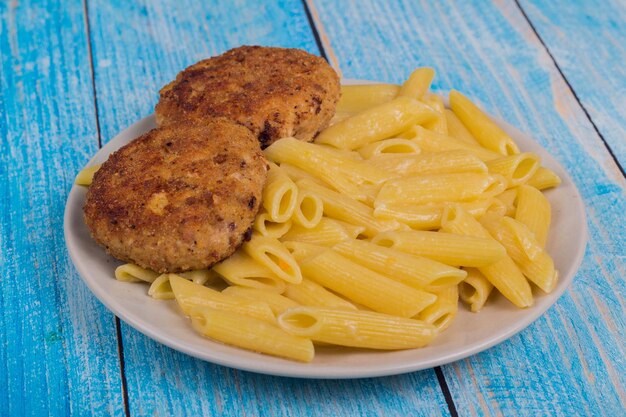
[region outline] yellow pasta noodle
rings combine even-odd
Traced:
[[[152,283],[160,274],[151,270],[143,268],[131,263],[127,263],[119,266],[115,269],[115,276],[117,280],[125,282],[138,282],[142,281]]]
[[[444,115],[446,119],[448,131],[448,135],[454,138],[474,145],[478,145],[478,143],[472,135],[453,112],[449,109],[444,109]]]
[[[488,161],[486,163],[490,173],[500,174],[506,179],[509,187],[514,187],[528,181],[534,174],[540,166],[540,159],[536,154],[530,153],[519,153]]]
[[[383,155],[397,155],[420,154],[420,147],[414,142],[408,139],[396,138],[390,138],[368,144],[357,149],[360,155],[367,159]]]
[[[285,290],[285,281],[281,279],[273,272],[270,269],[253,259],[244,252],[239,250],[223,261],[213,266],[213,270],[225,279],[229,284],[248,287],[281,293]]]
[[[545,196],[540,191],[535,188],[530,186],[523,185],[518,188],[517,199],[517,207],[515,213],[515,219],[524,224],[531,230],[542,247],[546,247],[545,246],[551,221],[551,209],[550,204]]]
[[[253,229],[257,232],[262,236],[270,237],[279,238],[289,231],[292,225],[292,221],[290,220],[285,221],[281,222],[276,222],[271,219],[269,213],[265,212],[260,212],[255,218],[253,225]]]
[[[373,312],[363,311],[356,312],[344,310],[308,307],[299,307],[285,311],[278,319],[279,325],[286,331],[295,335],[312,338],[312,340],[344,346],[378,349],[407,349],[425,346],[439,333],[434,326],[421,321]]]
[[[297,203],[292,218],[293,223],[294,223],[305,228],[313,228],[317,226],[323,217],[323,203],[320,197],[309,191],[299,190]]]
[[[431,131],[419,125],[415,125],[398,136],[414,141],[420,148],[424,152],[439,152],[460,149],[470,152],[482,160],[486,161],[503,156],[500,154],[484,148],[479,145],[470,143],[450,136]]]
[[[422,67],[414,70],[406,81],[402,85],[398,94],[398,96],[410,97],[416,99],[420,99],[429,89],[435,75],[435,69],[428,67]]]
[[[426,174],[470,173],[488,173],[487,165],[483,161],[467,150],[454,150],[439,152],[432,152],[415,155],[396,155],[388,154],[373,157],[367,161],[378,168],[393,172],[399,175]]]
[[[230,286],[221,291],[221,293],[226,295],[251,301],[262,301],[268,304],[274,314],[278,315],[287,309],[299,305],[298,303],[280,294],[273,292],[257,289],[238,286]]]
[[[279,278],[291,283],[299,283],[302,278],[300,267],[287,249],[275,238],[253,235],[250,241],[243,244],[243,250],[252,258],[270,270]]]
[[[549,169],[544,167],[540,167],[535,173],[528,181],[526,185],[532,186],[540,190],[558,186],[562,182],[560,178],[556,173]]]
[[[300,226],[294,226],[283,238],[288,241],[294,241],[314,244],[326,246],[331,246],[342,241],[349,239],[352,237],[338,221],[325,217],[323,217],[316,227],[308,229]]]
[[[87,186],[91,185],[93,178],[95,174],[100,168],[102,164],[97,164],[92,166],[85,168],[78,173],[75,179],[75,183],[78,185],[82,185]]]
[[[267,179],[263,191],[263,195],[262,204],[266,211],[268,219],[275,222],[286,222],[292,215],[297,202],[297,188],[295,184],[281,168],[274,164],[270,164],[270,168],[267,174]]]
[[[459,298],[469,305],[471,312],[479,312],[484,306],[493,289],[493,284],[478,270],[474,268],[466,268],[467,276],[459,285]]]
[[[421,101],[423,102],[438,113],[434,119],[423,124],[424,128],[428,129],[441,134],[448,135],[448,131],[447,122],[444,112],[445,109],[443,99],[442,97],[436,94],[431,93],[427,93],[422,96]]]
[[[166,300],[175,298],[170,283],[170,274],[162,274],[155,279],[151,284],[148,291],[148,295],[155,299]]]
[[[356,306],[348,301],[334,294],[315,282],[304,278],[300,284],[288,284],[284,295],[288,298],[304,306],[318,307],[340,309],[357,310]]]
[[[361,85],[342,85],[341,90],[341,97],[337,105],[337,112],[346,112],[357,113],[362,111],[382,104],[390,101],[396,97],[401,87],[393,84],[363,84]]]
[[[426,323],[434,325],[440,332],[448,328],[452,323],[458,312],[458,302],[459,294],[457,284],[446,288],[438,292],[436,301],[419,313],[418,318]]]

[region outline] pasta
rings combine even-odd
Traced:
[[[450,108],[445,108],[443,98],[429,91],[434,75],[432,68],[417,68],[402,85],[384,84],[344,86],[332,125],[319,133],[313,144],[287,137],[276,141],[263,151],[270,164],[261,207],[253,225],[253,235],[235,253],[209,269],[161,274],[127,263],[114,270],[118,281],[150,283],[148,294],[155,299],[174,299],[197,332],[213,340],[259,352],[305,362],[313,360],[315,343],[374,349],[409,349],[424,346],[451,326],[463,308],[475,313],[487,307],[492,293],[500,293],[519,309],[533,306],[535,286],[546,293],[555,289],[559,274],[545,247],[551,221],[551,207],[541,190],[559,185],[562,180],[531,152],[521,152],[510,136],[465,96],[453,90],[449,95]],[[98,165],[81,170],[75,183],[89,185]]]

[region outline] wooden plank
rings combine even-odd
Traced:
[[[97,140],[92,87],[82,1],[29,1],[0,2],[0,193],[2,200],[0,207],[0,366],[0,416],[32,415],[118,415],[123,413],[121,382],[113,316],[92,295],[77,275],[66,252],[63,236],[63,214],[66,199],[76,173],[97,149]]]
[[[626,166],[626,126],[624,122],[626,118],[626,69],[623,64],[626,58],[626,32],[623,27],[626,20],[626,3],[620,0],[575,2],[530,0],[521,2],[521,6],[578,97],[623,168]]]
[[[303,48],[314,53],[318,51],[301,2],[294,0],[275,3],[262,1],[254,8],[240,1],[230,5],[223,2],[170,2],[158,1],[139,4],[128,2],[92,1],[89,5],[98,106],[104,142],[108,140],[119,130],[151,112],[156,101],[158,88],[175,77],[176,73],[193,62],[242,44],[260,44]],[[433,370],[398,377],[350,381],[311,381],[264,376],[225,368],[196,360],[155,343],[126,325],[122,325],[129,403],[131,415],[306,415],[447,415],[447,409]]]
[[[401,82],[415,66],[428,65],[439,70],[434,87],[443,91],[456,88],[479,100],[486,109],[529,132],[569,170],[584,198],[587,210],[590,240],[584,262],[570,289],[548,313],[519,335],[484,353],[445,367],[444,372],[460,415],[618,415],[625,407],[624,321],[624,262],[626,227],[622,217],[626,208],[624,178],[555,66],[516,5],[512,2],[391,2],[366,1],[340,4],[327,0],[314,0],[313,12],[327,36],[326,40],[345,77]]]

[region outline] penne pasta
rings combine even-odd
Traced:
[[[502,202],[506,209],[504,215],[513,217],[515,213],[516,209],[516,202],[518,190],[517,188],[510,188],[495,197],[497,199]]]
[[[243,251],[236,251],[233,255],[221,262],[213,266],[212,270],[224,278],[230,285],[236,285],[280,293],[284,292],[285,288],[285,281],[279,277],[267,267],[254,260]]]
[[[531,178],[540,166],[540,160],[538,156],[532,153],[518,153],[520,154],[511,155],[496,159],[487,161],[487,166],[490,173],[495,174],[500,174],[507,180],[508,188],[517,186],[526,182]]]
[[[462,149],[470,152],[482,160],[485,161],[501,157],[502,155],[484,148],[479,145],[472,144],[453,137],[428,130],[421,126],[415,125],[398,136],[414,141],[420,148],[424,152],[439,152]]]
[[[423,124],[424,128],[435,132],[444,135],[448,135],[448,131],[447,122],[444,112],[445,109],[443,99],[442,97],[436,94],[431,93],[427,93],[422,96],[421,101],[425,104],[429,106],[437,112],[437,116],[432,120]]]
[[[488,173],[487,165],[481,160],[469,151],[459,149],[440,152],[432,152],[415,155],[390,155],[390,154],[375,156],[367,161],[378,168],[404,176],[408,175],[425,174],[473,173]]]
[[[381,233],[371,240],[378,245],[392,248],[404,252],[428,258],[448,265],[478,267],[492,264],[506,256],[506,250],[492,238],[469,236],[449,233],[425,231],[393,231]]]
[[[414,70],[406,81],[402,85],[398,93],[398,97],[408,97],[416,99],[420,99],[429,89],[435,75],[435,69],[428,67],[422,67]]]
[[[519,153],[519,149],[513,140],[498,126],[493,122],[489,116],[482,111],[466,97],[457,91],[453,89],[449,95],[450,107],[455,114],[472,134],[475,139],[485,148],[503,155],[511,155]]]
[[[309,243],[293,241],[283,241],[283,245],[287,248],[294,258],[300,263],[304,260],[311,257],[329,249],[326,247]]]
[[[118,266],[115,270],[115,277],[118,281],[129,282],[139,282],[141,281],[151,283],[157,278],[160,274],[154,271],[137,266],[139,265],[129,263]]]
[[[437,295],[437,300],[419,313],[418,318],[423,321],[436,327],[440,332],[446,330],[452,323],[458,312],[458,303],[459,295],[458,286],[454,285],[441,290]]]
[[[475,138],[472,135],[453,112],[449,109],[444,109],[444,115],[446,119],[448,131],[448,135],[454,138],[473,145],[479,145]]]
[[[396,97],[401,87],[393,84],[363,84],[361,85],[341,85],[341,97],[337,105],[337,112],[343,113],[347,112],[356,113],[375,107],[390,101]]]
[[[297,188],[295,184],[281,168],[275,164],[270,164],[270,168],[268,172],[263,192],[262,204],[266,211],[268,217],[272,222],[283,223],[287,221],[292,215],[296,205],[297,199]]]
[[[274,314],[279,315],[287,309],[289,308],[298,306],[298,303],[280,294],[274,292],[233,285],[235,286],[230,286],[221,291],[221,293],[235,298],[238,298],[250,301],[262,301],[268,304]]]
[[[333,246],[334,251],[361,265],[411,287],[428,291],[438,291],[451,286],[456,286],[465,278],[466,273],[459,269],[425,258],[377,245],[368,241],[354,240],[349,240]]]
[[[262,236],[277,238],[279,238],[289,231],[292,225],[292,221],[288,220],[284,222],[276,222],[271,219],[269,213],[263,212],[258,214],[255,218],[253,225],[253,229],[257,232]]]
[[[166,300],[175,298],[170,283],[170,274],[160,274],[151,284],[148,291],[148,295],[155,299]]]
[[[290,334],[276,326],[267,322],[229,311],[222,311],[205,308],[194,308],[190,316],[192,325],[196,331],[205,336],[223,343],[266,354],[292,359],[304,362],[310,362],[314,356],[314,347],[311,340]]]
[[[533,176],[527,181],[526,185],[532,186],[540,190],[555,187],[561,184],[561,180],[559,176],[554,172],[547,168],[543,167],[539,167]]]
[[[77,175],[74,182],[78,185],[88,186],[92,183],[94,175],[100,168],[102,164],[98,164],[82,169]]]
[[[469,306],[472,312],[478,312],[483,308],[494,287],[484,275],[478,270],[474,268],[466,268],[467,276],[459,285],[459,298]]]
[[[279,278],[291,283],[299,283],[302,278],[300,267],[287,249],[276,239],[257,235],[253,235],[251,240],[242,245],[243,250],[252,258],[275,274]]]
[[[393,138],[389,139],[386,139],[368,144],[357,149],[358,153],[364,158],[368,159],[383,155],[400,155],[404,156],[410,154],[419,154],[420,150],[419,146],[411,140],[399,138]]]
[[[436,112],[429,107],[414,99],[406,97],[398,97],[391,101],[366,110],[342,121],[322,131],[316,138],[316,143],[327,144],[342,149],[356,149],[369,143],[392,137],[404,131],[413,125],[428,121],[436,116]]]
[[[427,306],[434,302],[436,298],[433,294],[407,286],[377,273],[350,260],[331,250],[327,250],[302,261],[301,265],[304,276],[337,293],[344,296],[350,300],[379,312],[405,317],[412,317]]]
[[[310,229],[316,227],[323,217],[323,203],[320,197],[308,191],[299,190],[297,203],[292,218],[294,224]]]
[[[219,280],[219,275],[214,271],[206,269],[202,269],[198,270],[194,270],[183,272],[178,273],[177,275],[191,281],[196,284],[203,285],[210,283],[214,283]]]
[[[312,340],[336,345],[377,349],[407,349],[421,347],[431,342],[438,333],[435,327],[422,321],[388,315],[374,312],[362,311],[357,312],[345,310],[309,307],[299,307],[288,310],[277,319],[281,328],[294,335],[311,338]]]
[[[335,244],[351,238],[351,237],[343,226],[338,222],[332,219],[325,217],[323,217],[316,227],[309,229],[299,226],[295,226],[284,236],[284,240],[308,243],[325,246],[331,246]]]
[[[334,294],[315,282],[304,278],[300,284],[288,284],[284,296],[303,306],[340,309],[357,310],[356,306],[348,301]]]
[[[518,188],[516,203],[517,201],[517,207],[515,213],[515,219],[520,222],[526,225],[535,236],[541,247],[545,247],[546,242],[551,221],[551,209],[550,204],[545,196],[540,191],[535,188],[530,186],[523,185]]]

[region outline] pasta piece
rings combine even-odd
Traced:
[[[552,259],[543,248],[536,239],[533,233],[523,224],[511,218],[489,215],[480,220],[483,225],[490,233],[494,237],[505,247],[509,255],[527,278],[545,292],[548,293],[554,289],[558,280],[558,274],[556,270]]]
[[[289,220],[293,213],[297,202],[297,188],[295,184],[281,168],[274,164],[270,164],[270,168],[267,174],[267,179],[263,191],[263,195],[262,204],[266,211],[268,219],[277,223],[283,223]]]
[[[274,314],[279,315],[287,309],[289,308],[298,306],[298,303],[282,295],[273,292],[238,286],[230,286],[221,291],[221,293],[226,295],[251,301],[257,301],[261,300],[268,304]]]
[[[390,203],[378,207],[374,209],[374,216],[381,219],[393,219],[409,226],[414,229],[421,230],[432,230],[440,228],[442,215],[444,208],[447,203],[437,203],[418,205],[408,203]],[[493,199],[482,199],[469,202],[459,203],[473,216],[477,218],[486,213],[493,205]]]
[[[511,188],[496,196],[495,198],[501,201],[506,209],[505,213],[503,215],[514,217],[516,210],[516,202],[518,190],[517,188]]]
[[[446,330],[452,323],[458,312],[458,302],[459,294],[457,285],[453,285],[442,290],[437,295],[437,300],[432,304],[419,313],[418,318],[426,323],[434,325],[440,332]]]
[[[285,288],[285,282],[276,276],[270,269],[254,260],[242,251],[238,250],[232,255],[221,262],[213,266],[213,270],[232,285],[236,285],[280,293],[284,292]]]
[[[520,153],[518,154],[512,155],[488,161],[487,166],[490,173],[502,175],[507,180],[508,188],[517,186],[526,182],[531,178],[540,166],[540,160],[538,156],[532,153]]]
[[[300,267],[287,249],[275,238],[265,237],[257,235],[253,235],[251,240],[242,245],[243,250],[252,258],[275,274],[279,278],[291,283],[299,283],[302,278]]]
[[[295,166],[287,163],[281,163],[280,166],[285,173],[295,182],[296,182],[302,179],[307,179],[312,181],[323,185],[325,184],[322,180]]]
[[[492,264],[483,266],[478,268],[481,273],[510,301],[518,307],[523,308],[533,305],[533,298],[530,286],[522,273],[510,257],[506,255],[496,262]],[[476,220],[458,205],[449,205],[444,211],[442,219],[442,230],[446,232],[462,235],[481,237],[487,239],[494,239],[485,228]],[[495,239],[495,243],[499,244]]]
[[[479,312],[484,306],[494,287],[484,275],[474,268],[466,268],[467,276],[459,285],[459,296],[462,301],[469,305],[471,312]]]
[[[503,155],[511,155],[519,153],[519,149],[513,140],[496,124],[491,119],[488,115],[483,112],[473,103],[466,97],[456,90],[452,90],[449,95],[450,105],[451,109],[483,147]]]
[[[305,362],[310,362],[314,356],[314,347],[311,340],[290,334],[273,325],[263,321],[229,311],[220,311],[207,308],[195,308],[190,316],[194,330],[207,337],[231,345],[258,352]]]
[[[315,256],[329,248],[322,246],[309,243],[293,241],[284,241],[283,244],[297,261],[301,262],[306,259]]]
[[[301,266],[304,276],[333,291],[344,296],[350,300],[363,305],[379,312],[405,317],[412,317],[427,306],[434,302],[436,298],[433,294],[407,286],[377,273],[354,262],[330,250],[327,250],[307,259],[303,260]]]
[[[115,276],[118,281],[129,282],[138,282],[142,281],[152,283],[160,274],[154,271],[140,267],[137,265],[131,263],[127,263],[119,266],[115,270]]]
[[[543,249],[545,246],[551,221],[551,209],[550,204],[546,197],[538,190],[534,187],[522,185],[518,188],[517,199],[517,208],[515,214],[515,219],[524,224],[533,232],[537,240]]]
[[[285,234],[289,231],[292,225],[292,221],[288,220],[283,222],[276,222],[271,219],[269,213],[263,212],[258,214],[255,218],[253,225],[253,229],[257,232],[262,236],[277,238],[279,238]]]
[[[356,239],[362,235],[365,230],[364,226],[355,225],[342,221],[339,220],[335,220],[335,222],[342,226],[348,235],[350,239]]]
[[[467,173],[463,174],[457,173],[453,174],[434,174],[406,177],[389,180],[384,184],[374,202],[374,208],[393,203],[404,203],[421,204],[454,201],[466,201],[473,200],[479,197],[486,198],[500,193],[505,190],[505,185],[496,177],[491,175]]]
[[[539,167],[533,176],[527,181],[526,185],[532,186],[540,190],[558,186],[562,182],[559,176],[554,172],[547,168],[543,167]]]
[[[283,238],[288,241],[294,241],[308,243],[325,246],[331,246],[340,242],[351,238],[344,227],[338,222],[332,219],[325,217],[323,217],[316,227],[309,229],[299,226],[294,226]]]
[[[194,270],[183,272],[176,274],[182,277],[195,283],[195,284],[204,285],[208,283],[212,283],[219,280],[219,275],[214,271],[206,269],[202,269],[198,270]]]
[[[481,160],[469,151],[460,149],[440,152],[425,153],[418,155],[383,155],[371,158],[367,161],[378,168],[401,175],[430,174],[467,173],[487,173],[487,165]]]
[[[151,284],[148,291],[148,295],[155,299],[166,300],[175,298],[169,281],[170,279],[170,274],[160,274]]]
[[[421,67],[413,71],[408,78],[402,85],[397,95],[401,97],[408,97],[416,99],[420,99],[429,89],[435,74],[435,69],[428,67]]]
[[[252,301],[244,300],[226,295],[220,292],[207,287],[195,284],[175,274],[170,274],[169,281],[173,293],[179,306],[185,315],[191,315],[192,310],[199,308],[208,308],[218,310],[226,310],[262,320],[271,323],[275,323],[275,316],[267,303],[260,301]]]
[[[496,198],[492,198],[488,200],[489,203],[486,208],[485,213],[492,213],[497,214],[503,216],[505,215],[508,209],[506,205],[503,202]],[[470,212],[471,215],[476,218],[481,217],[474,214]]]
[[[426,93],[420,100],[432,108],[437,112],[437,116],[432,120],[423,124],[424,128],[435,132],[444,135],[448,135],[448,131],[447,122],[444,112],[445,109],[443,99],[442,97],[436,94],[430,93]]]
[[[294,224],[310,229],[316,227],[323,217],[323,203],[320,197],[308,191],[299,190],[298,195],[298,199],[292,219]]]
[[[450,136],[441,134],[428,130],[421,126],[415,125],[400,135],[400,137],[406,138],[415,142],[423,152],[440,152],[461,149],[470,152],[482,160],[486,161],[503,156],[495,152]]]
[[[475,138],[472,135],[453,112],[448,109],[444,109],[444,115],[446,119],[448,131],[448,135],[454,138],[468,143],[474,145],[479,145]]]
[[[300,284],[288,284],[286,289],[285,296],[303,306],[317,307],[338,309],[357,310],[355,305],[327,290],[323,287],[315,282],[304,278]]]
[[[506,250],[492,238],[475,237],[441,232],[421,231],[394,231],[382,233],[373,238],[372,242],[378,245],[392,248],[404,252],[428,258],[448,265],[478,267],[492,264],[506,256]]]
[[[401,86],[391,84],[365,84],[361,85],[341,85],[341,97],[337,105],[337,112],[346,112],[357,113],[390,101],[397,96]]]
[[[92,183],[94,175],[100,168],[102,164],[98,164],[82,169],[77,175],[74,182],[78,185],[88,186]]]
[[[435,117],[436,113],[429,107],[414,99],[406,97],[399,97],[389,102],[366,110],[352,117],[346,119],[322,131],[316,138],[316,142],[322,144],[328,144],[341,149],[356,149],[369,143],[392,137],[404,131],[413,125],[425,122]]]
[[[279,326],[289,333],[304,337],[308,337],[313,340],[338,345],[365,348],[393,350],[398,349],[410,349],[424,346],[431,342],[438,333],[435,327],[421,321],[387,315],[374,312],[362,311],[355,312],[343,310],[308,307],[298,307],[287,311],[278,318]]]
[[[419,146],[411,140],[399,138],[391,138],[371,143],[357,149],[360,155],[367,159],[383,155],[396,155],[419,154],[420,150]]]
[[[429,259],[409,254],[396,250],[380,246],[370,242],[358,240],[350,240],[334,245],[333,250],[342,255],[361,265],[411,287],[428,291],[438,291],[451,286],[456,286],[467,276],[464,271]]]
[[[372,208],[347,196],[315,183],[307,180],[301,180],[296,183],[300,189],[311,192],[311,193],[320,197],[324,205],[325,216],[344,221],[351,224],[364,227],[363,234],[369,237],[373,236],[383,231],[396,229],[400,227],[399,223],[395,221],[383,221],[379,220],[374,217]]]

